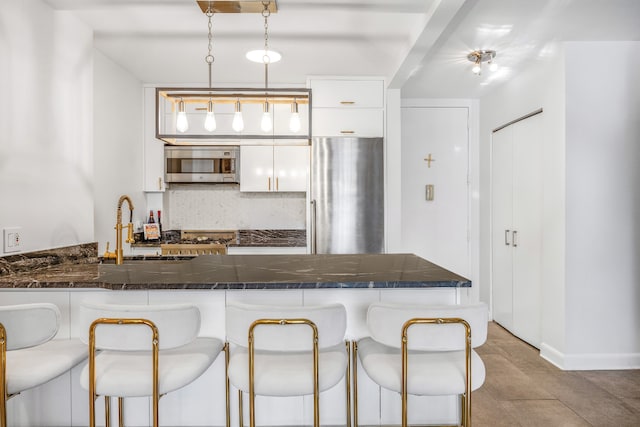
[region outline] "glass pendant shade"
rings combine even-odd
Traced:
[[[179,132],[183,133],[187,131],[189,127],[188,120],[186,114],[184,105],[184,101],[180,100],[179,105],[176,122],[176,130]]]
[[[261,130],[264,132],[270,132],[273,128],[273,124],[271,116],[269,109],[269,103],[265,101],[263,108],[263,113],[261,121]]]
[[[244,123],[241,110],[240,102],[238,100],[236,103],[234,117],[233,116],[232,126],[233,130],[237,132],[241,132],[244,128]]]
[[[214,112],[213,109],[213,102],[210,100],[208,103],[207,113],[206,116],[204,126],[207,131],[212,132],[216,130],[217,125]]]

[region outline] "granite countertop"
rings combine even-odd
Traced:
[[[102,288],[116,290],[166,289],[285,289],[346,288],[394,288],[471,287],[471,281],[412,254],[363,254],[359,255],[203,255],[190,259],[160,257],[156,260],[126,260],[124,265],[89,263],[65,263],[0,276],[0,289],[19,288]]]
[[[163,231],[163,236],[162,240],[152,241],[143,241],[138,234],[136,242],[132,244],[132,247],[159,247],[163,244],[187,243],[191,244],[220,243],[236,247],[307,247],[306,230],[302,229],[287,230],[283,229],[273,229],[257,230],[236,230],[236,238],[231,240],[227,239],[217,240],[213,239],[182,239],[181,234],[179,230],[173,230]]]

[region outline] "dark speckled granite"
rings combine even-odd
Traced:
[[[256,247],[304,247],[307,245],[306,234],[306,230],[302,229],[296,230],[290,230],[273,229],[269,230],[237,230],[237,242],[229,242],[229,246],[236,246],[247,247],[251,246]]]
[[[31,271],[0,276],[0,288],[102,288],[116,290],[157,289],[287,289],[346,288],[396,288],[471,287],[470,281],[421,258],[410,254],[373,254],[369,255],[202,255],[190,260],[178,259],[139,260],[127,260],[124,265],[73,263],[59,264]]]
[[[470,287],[470,281],[421,258],[411,254],[365,254],[361,255],[211,255],[199,256],[191,260],[169,263],[144,263],[122,266],[100,265],[98,281],[113,285],[116,289],[289,289],[344,288],[410,288],[433,287]]]

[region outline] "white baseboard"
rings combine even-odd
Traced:
[[[640,369],[640,353],[624,353],[620,354],[612,353],[565,354],[546,344],[542,343],[540,347],[540,356],[554,365],[563,370],[615,370]]]

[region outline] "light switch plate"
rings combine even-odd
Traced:
[[[9,227],[3,229],[4,243],[4,252],[7,253],[13,252],[17,252],[21,251],[22,246],[21,233],[22,227]]]

